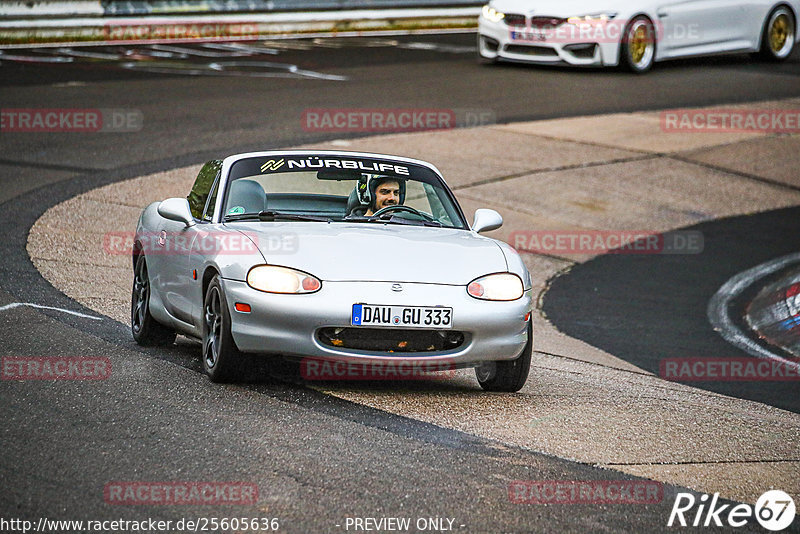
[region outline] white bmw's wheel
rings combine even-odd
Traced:
[[[784,6],[780,6],[771,13],[767,19],[764,29],[761,46],[761,55],[766,59],[774,61],[780,61],[784,60],[790,56],[794,47],[796,36],[796,24],[794,15],[788,7]]]
[[[620,64],[629,70],[636,73],[644,73],[651,69],[654,62],[656,47],[656,36],[653,23],[646,17],[640,16],[634,18],[627,27],[622,40]]]

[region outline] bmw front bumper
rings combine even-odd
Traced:
[[[510,360],[518,357],[528,340],[526,319],[532,308],[531,289],[527,290],[521,299],[508,302],[484,301],[473,298],[467,294],[464,286],[404,283],[402,292],[393,291],[390,282],[324,282],[317,293],[293,295],[269,294],[252,289],[245,282],[223,279],[223,287],[231,317],[231,331],[237,346],[242,352],[277,354],[292,357],[309,357],[372,363],[445,362],[456,367],[463,367],[489,360]],[[321,342],[318,333],[323,328],[351,328],[351,310],[354,303],[400,306],[444,306],[453,308],[452,330],[465,334],[461,346],[449,350],[410,352],[373,351],[330,346]],[[244,313],[236,311],[235,303],[249,303],[252,312]]]
[[[486,59],[543,64],[582,66],[616,66],[619,60],[620,40],[611,40],[604,36],[600,39],[596,39],[596,33],[575,31],[562,32],[557,30],[547,40],[521,39],[512,39],[512,31],[530,33],[528,28],[511,28],[504,21],[496,22],[488,21],[482,15],[479,19],[478,46],[479,54]]]

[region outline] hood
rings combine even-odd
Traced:
[[[226,225],[250,235],[254,239],[268,263],[298,269],[309,273],[325,281],[376,281],[465,285],[481,275],[507,271],[506,257],[494,240],[461,230],[374,223],[340,223],[272,222],[262,223],[238,222]]]
[[[552,0],[546,1],[514,0],[494,0],[490,3],[494,8],[502,12],[523,14],[527,15],[532,14],[536,16],[553,16],[563,18],[606,12],[621,12],[626,4],[619,0],[607,0],[601,3],[594,0],[564,0],[556,1]],[[628,11],[631,7],[627,7],[624,11]]]

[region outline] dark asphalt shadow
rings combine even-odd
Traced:
[[[607,254],[577,266],[553,281],[543,300],[543,311],[558,329],[658,375],[660,361],[666,358],[719,358],[749,356],[725,341],[710,325],[706,313],[709,300],[725,282],[738,273],[772,259],[800,251],[800,208],[794,208],[717,220],[682,229],[700,231],[704,234],[705,248],[700,255],[645,255]],[[800,382],[730,382],[688,382],[691,386],[728,395],[761,402],[798,413],[800,409]],[[735,315],[743,313],[743,303],[735,303]]]

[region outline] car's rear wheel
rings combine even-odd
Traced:
[[[203,332],[202,343],[203,347],[202,362],[204,371],[213,382],[228,382],[241,377],[243,367],[245,363],[245,355],[237,348],[231,333],[231,317],[220,281],[218,276],[214,276],[207,288],[204,299]]]
[[[761,57],[769,61],[782,61],[788,58],[791,54],[794,47],[796,36],[796,23],[795,18],[791,10],[785,6],[780,6],[770,13],[765,23],[760,50]]]
[[[501,361],[492,361],[484,362],[475,369],[476,377],[482,388],[487,391],[500,392],[515,392],[521,390],[528,377],[532,357],[533,337],[532,321],[528,322],[528,340],[521,354],[515,360]]]
[[[651,20],[644,16],[637,16],[627,26],[622,39],[620,55],[620,65],[627,70],[639,74],[645,73],[651,69],[654,62],[657,42],[655,29]]]
[[[131,301],[131,328],[133,337],[138,344],[144,346],[165,346],[173,344],[177,335],[175,331],[157,322],[150,312],[150,284],[145,255],[141,254],[137,259],[135,267]]]

